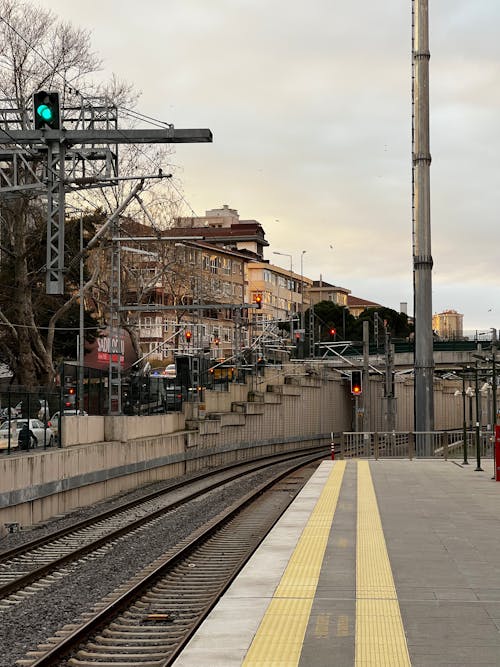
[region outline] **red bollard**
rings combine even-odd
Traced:
[[[334,444],[332,441],[331,446],[331,459],[332,461],[335,460],[335,455]]]
[[[500,481],[500,425],[495,425],[495,439],[494,448],[495,446],[494,454],[494,458],[495,474],[494,478],[496,481]]]

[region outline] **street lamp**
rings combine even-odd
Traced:
[[[476,415],[476,453],[477,465],[474,471],[484,471],[481,467],[480,440],[480,434],[479,411],[479,398],[478,375],[478,363],[476,360],[475,365],[475,393]]]
[[[482,361],[491,362],[492,366],[491,371],[492,404],[492,435],[494,440],[497,422],[497,373],[496,364],[497,362],[496,357],[497,335],[496,329],[492,329],[492,350],[491,357],[477,354],[473,354],[472,356]],[[494,475],[491,479],[496,479],[496,469],[495,456],[493,456],[495,471]]]
[[[273,254],[288,257],[290,260],[290,338],[293,339],[293,331],[292,310],[292,284],[293,262],[292,255],[288,253],[285,253],[277,251],[273,251]]]
[[[462,396],[463,424],[463,464],[468,466],[467,441],[467,434],[466,411],[466,396],[465,381],[465,377],[463,374],[462,379],[462,391],[458,390],[455,391],[455,396],[460,395]]]

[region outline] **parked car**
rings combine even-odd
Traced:
[[[59,428],[60,410],[53,414],[48,423],[57,441],[57,439]],[[83,410],[73,409],[68,409],[63,411],[63,416],[88,416],[87,412]]]
[[[179,386],[174,386],[170,385],[165,388],[165,393],[167,404],[174,403],[182,402],[182,400],[186,400],[188,395],[187,388]]]
[[[169,378],[176,378],[176,365],[177,364],[173,363],[172,364],[168,364],[165,368],[162,374],[166,377]]]
[[[53,431],[49,427],[44,425],[39,419],[14,419],[10,421],[11,433],[11,440],[10,444],[12,449],[18,449],[18,438],[19,432],[24,423],[28,422],[29,427],[37,439],[37,446],[41,447],[45,445],[49,447],[54,445],[55,441]],[[8,449],[9,425],[9,421],[5,421],[0,427],[0,449]]]
[[[41,421],[47,421],[50,415],[48,403],[46,399],[41,399],[35,398],[31,399],[31,403],[37,410],[37,418]],[[23,409],[23,401],[19,401],[16,406],[11,407],[11,418],[22,417]],[[2,417],[7,418],[8,414],[8,408],[4,408],[2,412],[3,412]]]

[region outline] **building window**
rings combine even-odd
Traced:
[[[220,266],[220,258],[216,256],[212,255],[210,258],[210,272],[213,274],[217,274]]]

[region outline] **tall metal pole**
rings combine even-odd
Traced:
[[[369,363],[369,323],[366,319],[363,323],[363,409],[364,407],[362,423],[363,423],[362,430],[366,435],[370,429],[370,390]]]
[[[84,352],[85,348],[84,321],[84,265],[83,238],[83,216],[81,213],[80,218],[80,273],[79,277],[80,283],[79,325],[79,338],[78,361],[78,394],[79,402],[78,407],[82,412],[84,409]]]
[[[430,170],[431,158],[429,144],[429,59],[428,0],[413,0],[412,5],[413,29],[412,33],[413,49],[413,168],[412,172],[413,190],[413,266],[414,288],[415,344],[415,431],[428,433],[434,430],[433,376],[434,372],[432,318],[432,270],[430,208]]]
[[[462,397],[463,419],[463,455],[464,453],[463,460],[463,464],[468,466],[467,443],[467,434],[466,411],[466,400],[465,377],[465,373],[462,376]]]
[[[290,339],[293,344],[294,337],[294,306],[293,295],[294,293],[293,288],[294,284],[293,277],[293,259],[291,254],[290,257],[290,280],[289,284],[290,288]]]
[[[304,292],[303,269],[303,257],[307,250],[301,250],[301,260],[300,264],[301,268],[301,291],[300,314],[300,329],[303,330],[304,328]]]
[[[113,222],[112,231],[111,259],[110,264],[111,269],[110,288],[110,307],[108,328],[109,334],[109,356],[108,379],[108,415],[121,415],[121,360],[120,356],[121,352],[120,308],[121,296],[121,273],[120,240],[116,238],[119,230],[118,222],[115,218]]]
[[[479,404],[479,398],[478,375],[478,363],[476,360],[475,365],[475,411],[476,421],[475,426],[476,448],[476,466],[475,471],[484,471],[481,467],[480,439]]]

